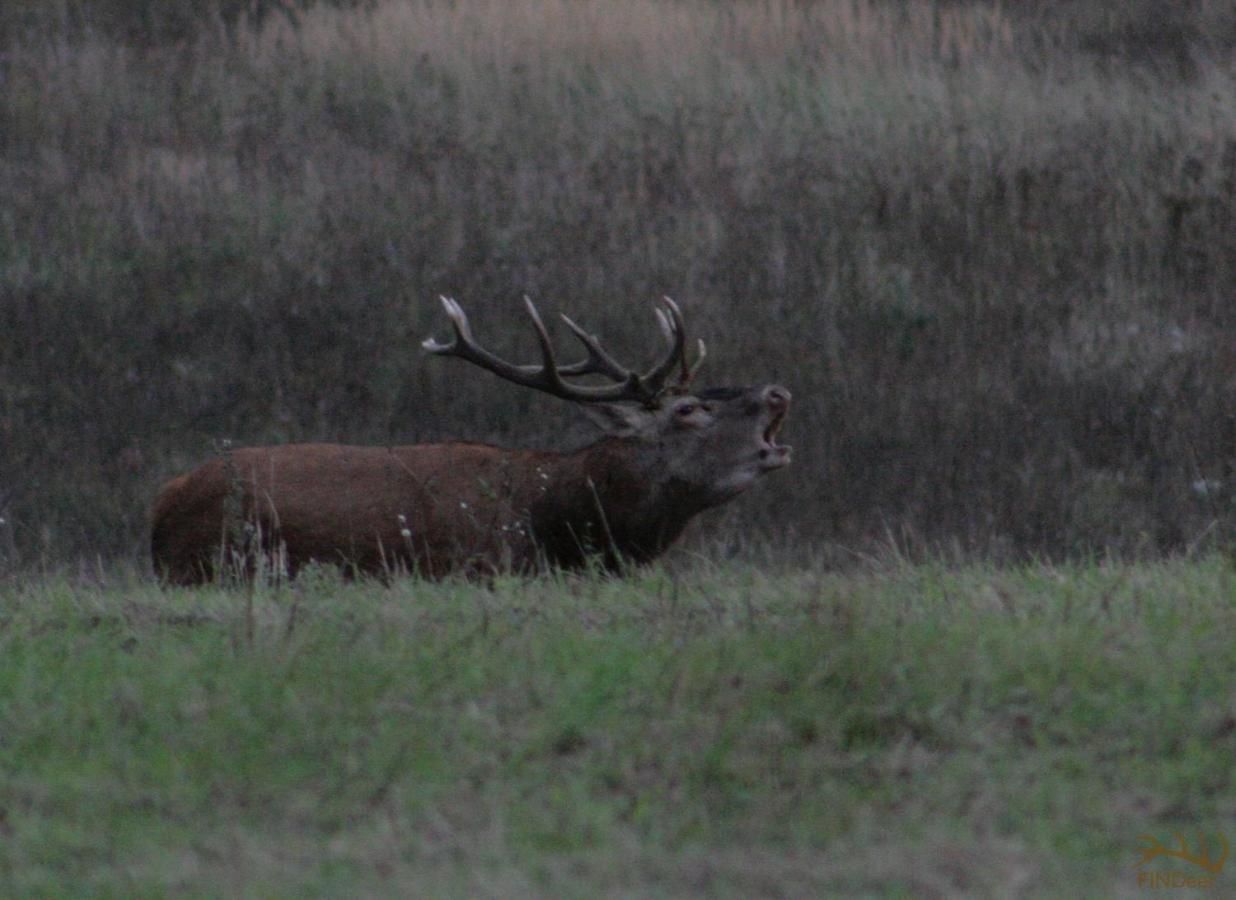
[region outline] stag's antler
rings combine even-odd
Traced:
[[[704,357],[706,348],[701,340],[698,344],[699,354],[694,364],[688,365],[685,350],[685,326],[678,305],[668,297],[663,298],[665,308],[655,311],[669,347],[666,357],[646,373],[641,375],[619,364],[601,347],[596,336],[589,334],[564,314],[562,319],[584,346],[587,358],[566,366],[557,366],[547,331],[532,301],[525,296],[524,301],[541,349],[542,365],[516,365],[503,360],[475,343],[466,314],[455,300],[442,296],[441,301],[455,332],[454,340],[445,344],[429,338],[421,345],[428,351],[439,355],[459,357],[482,367],[509,381],[576,402],[636,401],[654,407],[666,393],[685,391]],[[568,384],[563,378],[602,374],[614,383],[606,385]],[[673,386],[664,384],[677,364],[681,366],[681,376]]]
[[[1207,871],[1217,874],[1223,870],[1230,851],[1226,838],[1221,833],[1218,839],[1223,850],[1217,859],[1211,859],[1204,835],[1199,835],[1199,852],[1195,854],[1189,853],[1184,836],[1176,832],[1174,836],[1179,844],[1179,849],[1170,848],[1151,835],[1142,835],[1140,839],[1147,843],[1139,848],[1142,857],[1138,864],[1139,866],[1160,857],[1176,858],[1196,865]]]

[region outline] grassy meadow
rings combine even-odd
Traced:
[[[992,568],[872,563],[851,574],[703,562],[648,570],[625,580],[574,576],[493,583],[347,584],[324,570],[284,587],[160,592],[143,578],[9,580],[0,585],[0,877],[6,896],[826,896],[1127,896],[1136,893],[1140,836],[1236,837],[1236,567],[1211,556],[1190,562]],[[1186,863],[1159,860],[1144,871],[1191,871]],[[1229,864],[1215,885],[1230,891],[1236,872]]]
[[[609,0],[383,0],[366,4],[122,2],[4,4],[0,28],[0,553],[9,568],[144,556],[148,504],[159,482],[208,458],[221,445],[321,439],[373,444],[461,437],[551,447],[588,439],[570,408],[422,353],[418,342],[444,326],[436,295],[460,299],[484,341],[511,357],[535,352],[518,304],[524,294],[589,326],[623,359],[650,359],[656,298],[673,295],[710,351],[701,380],[712,385],[777,380],[794,391],[795,469],[714,519],[706,531],[833,545],[864,553],[895,532],[910,551],[1008,560],[1112,552],[1142,558],[1229,544],[1236,519],[1236,302],[1236,11],[1225,3],[979,2]]]

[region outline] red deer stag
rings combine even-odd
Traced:
[[[790,391],[778,385],[688,391],[705,350],[701,341],[696,364],[688,366],[684,323],[678,307],[668,297],[656,314],[669,344],[666,356],[644,375],[621,366],[590,335],[564,315],[562,319],[583,345],[585,359],[559,367],[543,322],[530,300],[525,303],[541,350],[541,365],[514,365],[477,344],[463,308],[446,297],[441,300],[455,332],[450,343],[423,342],[430,353],[461,358],[516,384],[579,403],[608,433],[593,444],[566,454],[462,442],[389,447],[304,444],[231,450],[164,485],[153,506],[152,553],[155,570],[169,583],[200,584],[228,571],[251,571],[260,555],[290,574],[309,561],[340,564],[350,571],[383,575],[406,569],[429,577],[496,570],[530,571],[549,565],[576,569],[594,555],[614,570],[625,561],[646,562],[664,552],[695,514],[735,497],[763,475],[790,463],[790,448],[775,441],[790,404]],[[603,376],[608,383],[579,382],[582,376]]]

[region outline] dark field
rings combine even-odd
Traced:
[[[821,548],[840,559],[892,542],[904,553],[1009,559],[1099,553],[1147,557],[1231,545],[1236,514],[1236,9],[1221,3],[751,3],[495,0],[471,3],[386,2],[341,9],[318,4],[293,16],[276,4],[6,4],[0,26],[0,555],[6,568],[144,555],[146,509],[158,482],[209,457],[219,445],[322,439],[375,444],[455,437],[557,447],[586,437],[569,408],[420,352],[419,340],[445,327],[435,297],[446,293],[466,304],[483,339],[505,355],[533,354],[517,300],[528,293],[548,312],[569,311],[627,359],[650,359],[655,298],[673,295],[710,348],[704,383],[783,382],[796,394],[787,435],[796,465],[697,529],[727,548],[749,541]]]

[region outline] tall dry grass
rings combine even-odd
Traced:
[[[450,293],[469,306],[485,341],[512,355],[529,350],[516,299],[526,293],[585,322],[625,356],[641,359],[654,335],[649,305],[663,292],[677,297],[711,352],[706,374],[715,383],[778,379],[794,389],[795,472],[725,511],[719,531],[862,547],[890,539],[992,554],[1172,551],[1231,539],[1236,436],[1236,197],[1236,14],[1217,3],[1174,7],[1165,31],[1146,28],[1156,5],[931,3],[524,0],[446,3],[387,0],[368,7],[216,6],[190,20],[110,18],[54,5],[8,26],[0,60],[0,328],[0,501],[10,561],[141,552],[145,506],[158,480],[207,457],[220,440],[409,441],[457,436],[553,445],[583,439],[569,411],[417,352],[418,339],[442,325],[433,297]]]

